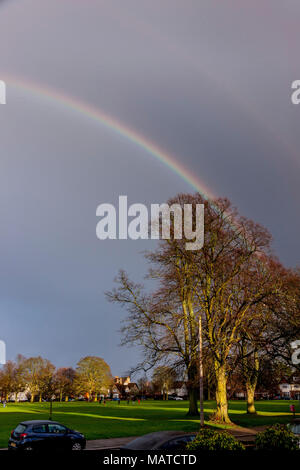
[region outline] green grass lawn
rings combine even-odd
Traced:
[[[150,432],[160,430],[172,430],[195,431],[199,426],[199,419],[186,417],[188,406],[187,401],[149,401],[141,402],[139,406],[137,402],[129,405],[125,402],[119,405],[115,402],[107,402],[106,406],[97,403],[75,402],[65,403],[53,402],[53,419],[59,421],[71,428],[76,429],[84,433],[88,439],[141,435]],[[291,414],[288,407],[293,403],[296,407],[296,411],[300,416],[300,404],[295,401],[259,401],[256,405],[258,414],[254,416],[248,416],[245,412],[245,401],[230,401],[230,418],[235,424],[247,427],[272,424],[276,422],[285,423],[290,422]],[[6,447],[11,430],[21,421],[35,419],[49,419],[49,403],[16,403],[8,403],[6,408],[0,407],[0,447]],[[205,417],[207,421],[215,409],[215,402],[205,402]]]

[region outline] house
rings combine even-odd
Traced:
[[[185,382],[183,381],[178,381],[174,382],[173,386],[168,392],[169,395],[173,395],[182,398],[184,398],[188,396],[188,390]]]
[[[111,392],[112,398],[122,398],[124,399],[132,397],[137,395],[139,391],[137,384],[135,382],[131,382],[131,380],[130,376],[123,377],[115,376],[114,379],[114,383],[112,387]]]
[[[28,401],[28,397],[30,396],[30,392],[27,388],[26,390],[16,393],[15,392],[10,394],[9,396],[9,400],[14,401],[22,402],[24,401]]]
[[[281,383],[278,388],[279,388],[280,394],[281,397],[289,399],[295,399],[300,400],[300,383]]]
[[[130,376],[121,377],[117,376],[115,376],[114,379],[114,381],[116,384],[127,385],[130,383],[131,383],[131,379]]]

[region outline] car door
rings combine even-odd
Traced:
[[[33,447],[37,450],[46,450],[50,448],[50,444],[48,430],[47,424],[39,424],[32,426],[31,432],[32,438],[32,443]]]
[[[60,424],[56,423],[49,423],[48,426],[48,430],[51,441],[51,448],[54,450],[62,450],[66,448],[68,443],[67,434],[67,428],[64,426]]]

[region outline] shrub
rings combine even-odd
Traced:
[[[226,432],[215,431],[211,429],[205,428],[200,430],[195,439],[187,445],[187,449],[195,451],[195,450],[214,451],[237,451],[246,450],[242,443],[237,440],[233,436]]]
[[[257,434],[255,442],[255,446],[257,450],[282,450],[290,451],[294,450],[298,450],[299,446],[297,437],[284,425],[276,424]]]

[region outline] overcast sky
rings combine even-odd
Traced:
[[[109,363],[114,374],[121,374],[138,361],[136,349],[121,348],[118,330],[125,312],[105,300],[104,291],[110,289],[119,268],[125,268],[134,280],[141,281],[147,267],[140,252],[156,245],[150,241],[98,241],[95,234],[97,205],[104,202],[117,204],[118,195],[128,195],[129,203],[140,202],[147,204],[164,201],[180,192],[194,192],[193,188],[165,165],[131,142],[79,112],[15,84],[28,82],[59,91],[99,108],[175,156],[216,195],[229,197],[243,214],[266,226],[274,236],[274,251],[287,266],[300,265],[299,248],[300,107],[291,104],[291,82],[300,78],[298,46],[300,39],[300,3],[295,0],[226,1],[212,0],[7,0],[0,2],[0,79],[7,82],[7,105],[0,105],[0,298],[1,319],[0,338],[6,341],[8,358],[13,359],[17,353],[46,356],[58,366],[74,366],[83,355],[99,355]]]

